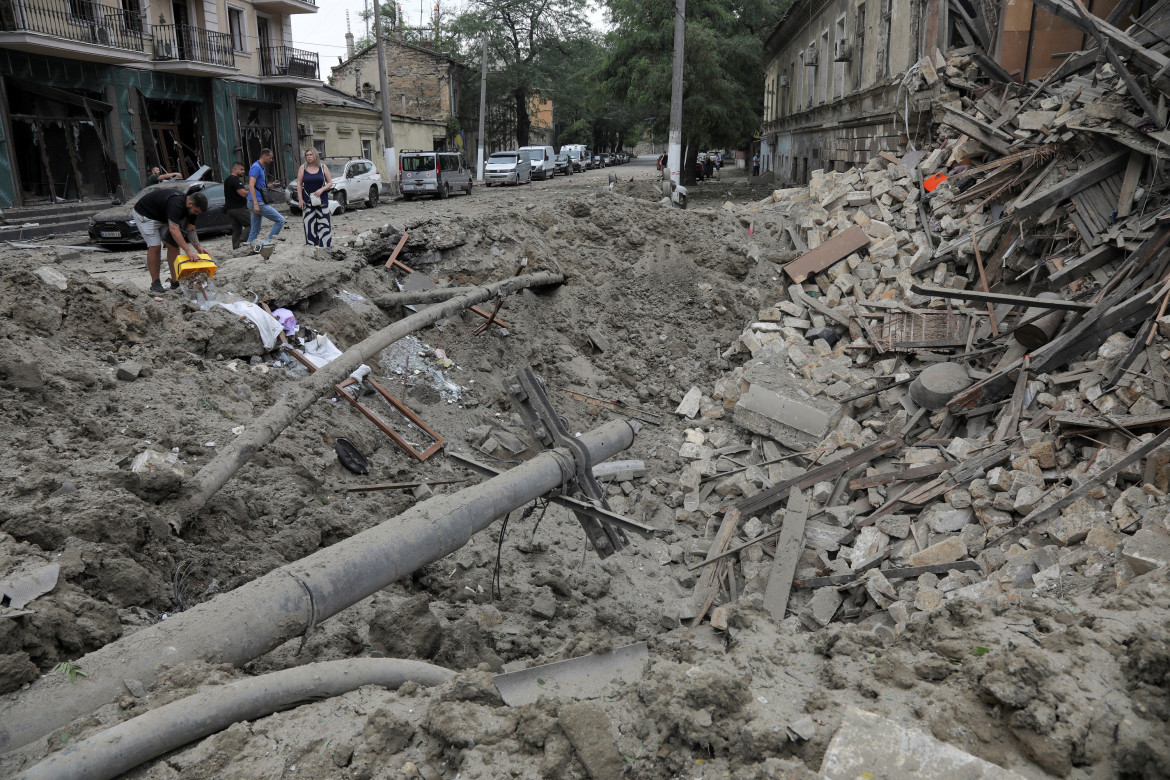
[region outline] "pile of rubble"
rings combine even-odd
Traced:
[[[1119,586],[1170,563],[1170,445],[1169,317],[1170,205],[1157,145],[1170,139],[1154,92],[1166,93],[1164,75],[1142,65],[1167,59],[1142,43],[1164,44],[1155,28],[1136,37],[1078,15],[1071,21],[1093,28],[1106,51],[1077,53],[1037,85],[1009,85],[977,46],[922,60],[905,82],[911,93],[930,96],[936,119],[927,145],[846,172],[814,171],[808,187],[778,190],[762,203],[724,208],[769,231],[782,251],[772,254],[774,289],[763,295],[758,316],[722,356],[739,364],[707,388],[693,387],[676,410],[696,422],[678,449],[686,464],[673,497],[678,517],[710,544],[694,600],[696,624],[711,605],[759,590],[776,620],[790,611],[810,627],[866,616],[896,633],[953,599],[974,598],[1001,612],[1019,603],[1021,590],[1062,594]],[[717,421],[723,417],[753,436],[747,444]],[[1120,47],[1137,75],[1129,73],[1112,52]],[[1066,0],[1044,0],[1040,5],[1059,14]]]

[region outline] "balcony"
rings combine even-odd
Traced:
[[[138,15],[116,7],[88,0],[0,0],[0,47],[50,56],[110,63],[148,62],[149,56],[145,50],[141,21]]]
[[[265,82],[276,86],[297,87],[320,86],[320,82],[318,53],[284,46],[270,46],[259,48],[261,75]]]
[[[230,36],[222,33],[213,32],[189,25],[177,24],[152,26],[153,40],[154,66],[156,70],[196,76],[214,76],[231,75],[238,72]]]
[[[270,13],[301,14],[306,13],[314,13],[318,11],[316,0],[253,0],[252,5],[258,10]]]

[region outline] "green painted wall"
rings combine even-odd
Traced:
[[[137,90],[150,99],[188,100],[198,102],[204,126],[207,130],[203,152],[217,179],[224,177],[226,165],[238,155],[237,120],[235,109],[237,99],[266,102],[280,105],[277,131],[279,148],[274,151],[282,158],[286,179],[289,171],[295,172],[299,157],[296,141],[295,89],[218,79],[202,78],[74,60],[44,57],[12,51],[0,51],[0,76],[12,76],[63,89],[84,88],[99,92],[107,84],[114,84],[118,103],[115,108],[124,143],[125,163],[119,170],[121,182],[127,193],[137,192],[143,185],[145,178],[141,148],[144,139],[135,137],[133,112],[138,112]],[[18,195],[12,159],[21,151],[12,149],[8,138],[0,141],[0,209],[16,206]]]

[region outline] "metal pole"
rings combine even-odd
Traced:
[[[383,127],[383,138],[384,142],[383,157],[384,166],[383,179],[391,183],[391,192],[398,193],[398,172],[394,144],[392,121],[388,91],[385,46],[382,28],[380,7],[382,0],[373,0],[374,7],[375,35],[378,65],[379,88]]]
[[[486,31],[483,35],[483,47],[481,71],[480,106],[478,132],[478,147],[477,180],[483,183],[484,179],[485,153],[485,129],[486,107],[487,75],[487,38]]]
[[[682,150],[681,145],[682,127],[683,77],[685,45],[685,16],[686,0],[675,0],[674,48],[673,57],[672,85],[669,124],[668,147],[668,167],[671,180],[676,184],[680,183],[680,176],[682,168]]]
[[[109,644],[75,661],[88,674],[83,684],[73,685],[65,674],[44,675],[21,691],[0,698],[0,754],[24,746],[111,702],[126,692],[122,681],[135,678],[150,688],[163,668],[194,660],[242,666],[392,583],[457,550],[499,518],[576,477],[575,459],[569,450],[557,448],[541,454],[482,484],[420,502],[404,513],[176,615]],[[617,419],[579,437],[595,465],[630,447],[634,440],[637,424]]]

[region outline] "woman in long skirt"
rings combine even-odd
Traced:
[[[328,167],[322,163],[315,148],[307,148],[304,153],[305,161],[298,170],[298,203],[302,211],[306,244],[327,247],[331,247],[331,219],[328,200],[328,193],[332,186],[332,179]]]

